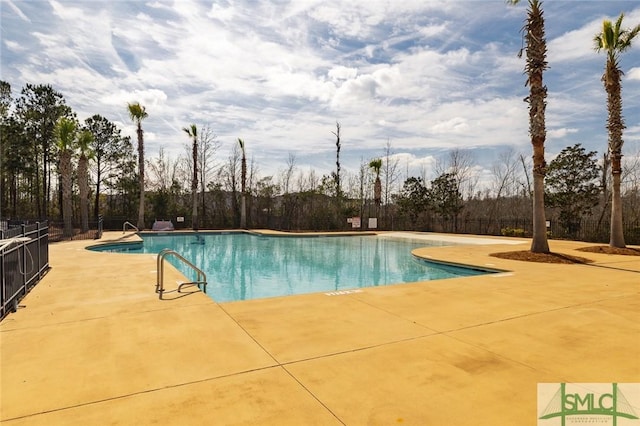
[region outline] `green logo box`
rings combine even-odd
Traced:
[[[640,426],[640,383],[538,383],[537,397],[538,426],[592,425],[635,426]]]

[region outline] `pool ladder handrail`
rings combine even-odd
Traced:
[[[135,229],[136,232],[139,232],[139,229],[134,225],[131,222],[127,221],[123,223],[123,235],[126,231],[126,227],[128,224],[131,228]]]
[[[171,249],[165,248],[158,253],[157,260],[157,274],[156,293],[159,293],[159,297],[162,301],[162,297],[164,290],[163,282],[164,278],[164,261],[167,256],[174,256],[197,273],[196,281],[181,283],[178,287],[178,293],[182,287],[188,285],[196,285],[200,290],[200,285],[202,285],[202,290],[206,295],[207,278],[205,273],[177,252]]]

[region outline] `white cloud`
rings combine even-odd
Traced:
[[[59,2],[54,0],[50,0],[49,3],[52,6],[54,14],[63,19],[81,21],[84,17],[84,13],[82,9],[63,5]]]
[[[426,155],[422,156],[400,151],[399,153],[395,153],[389,156],[389,160],[390,164],[397,164],[399,170],[404,171],[403,175],[408,175],[403,177],[403,179],[409,176],[420,176],[433,170],[438,162],[438,159],[432,155]],[[429,180],[429,176],[421,176]]]
[[[554,39],[548,41],[548,61],[551,63],[589,59],[593,59],[595,55],[593,37],[601,28],[601,20],[590,22],[578,29],[569,31]]]
[[[630,80],[640,80],[640,67],[634,67],[629,70],[629,71],[624,74],[626,74],[626,78]]]
[[[3,40],[4,44],[8,47],[7,48],[15,52],[21,52],[27,50],[27,48],[26,47],[21,45],[20,43],[9,40]]]
[[[480,11],[475,2],[363,0],[309,0],[284,3],[277,2],[219,1],[212,5],[188,0],[169,2],[75,2],[56,0],[49,3],[21,2],[2,9],[4,53],[1,73],[15,88],[28,83],[53,84],[82,118],[97,112],[125,126],[133,137],[135,130],[126,113],[126,102],[138,101],[147,107],[149,118],[144,122],[148,150],[152,153],[164,145],[169,155],[184,138],[179,129],[192,122],[209,123],[228,149],[237,137],[245,137],[259,164],[261,156],[270,160],[263,167],[265,174],[292,151],[321,167],[332,167],[332,137],[336,119],[343,124],[345,159],[376,156],[389,138],[411,164],[434,158],[432,151],[464,147],[527,146],[529,140],[524,69],[524,60],[515,56],[521,45],[520,31],[526,8],[509,8],[502,2],[486,2]],[[552,2],[545,4],[548,29],[550,70],[544,75],[549,91],[547,121],[551,145],[559,138],[563,145],[575,142],[599,144],[606,135],[604,124],[606,105],[600,78],[605,58],[592,51],[591,40],[602,20],[592,12],[579,13],[603,2],[583,2],[571,8]],[[640,100],[630,95],[625,98],[625,117],[637,117]],[[625,72],[630,89],[640,78],[638,66]],[[640,7],[625,16],[625,23],[640,20]],[[636,47],[622,59],[632,66]]]
[[[459,133],[465,132],[469,126],[466,119],[462,117],[454,117],[446,121],[437,123],[431,127],[431,132],[436,134]]]
[[[129,103],[137,102],[149,109],[165,103],[168,98],[164,91],[156,89],[151,89],[147,90],[134,90],[130,92],[126,91],[120,91],[108,94],[100,100],[109,105],[125,106]]]
[[[328,73],[328,77],[334,80],[346,80],[353,79],[357,76],[358,72],[357,68],[348,67],[342,66],[336,66],[331,68]]]
[[[427,38],[435,36],[443,33],[449,31],[448,24],[440,24],[436,25],[431,25],[422,27],[417,30],[422,36]]]
[[[549,130],[547,131],[547,135],[548,137],[557,138],[562,138],[568,135],[573,134],[578,132],[578,129],[572,128],[559,128],[561,129],[557,129]]]
[[[6,0],[6,3],[12,10],[15,13],[24,21],[31,23],[32,21],[23,13],[21,9],[17,7],[13,0]]]
[[[211,7],[210,11],[207,14],[208,17],[222,21],[227,22],[232,20],[236,14],[236,10],[232,6],[224,7],[218,4],[214,3]]]

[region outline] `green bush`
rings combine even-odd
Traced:
[[[525,237],[525,230],[520,228],[515,228],[507,227],[501,229],[501,233],[503,236],[516,237]]]

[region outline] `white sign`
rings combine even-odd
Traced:
[[[353,217],[352,220],[352,228],[360,228],[361,226],[361,218],[359,217]]]
[[[369,218],[368,224],[368,228],[371,229],[376,229],[377,227],[377,218]]]
[[[184,217],[177,217],[177,222],[184,222]]]

